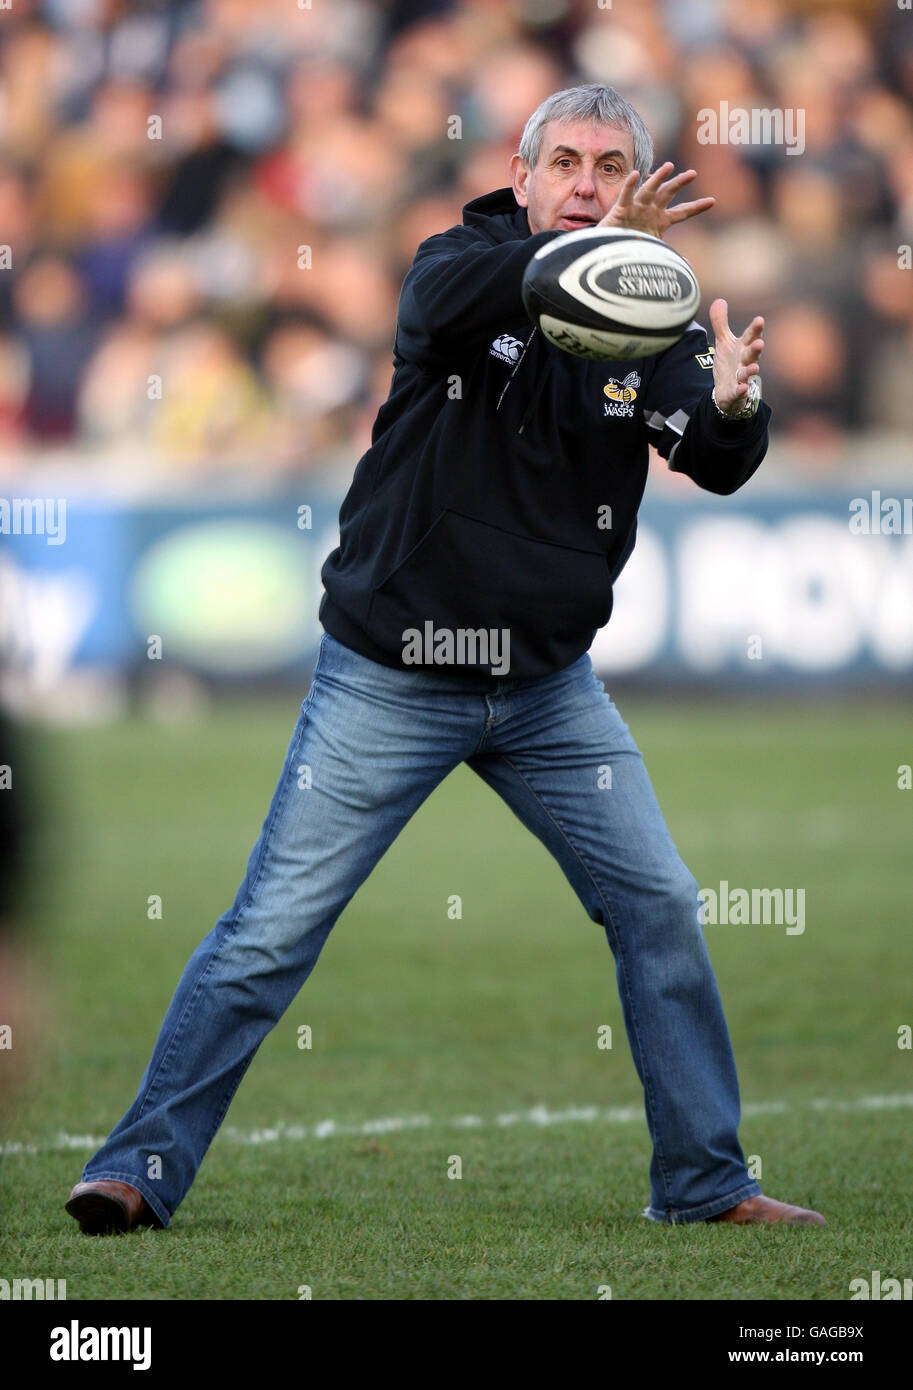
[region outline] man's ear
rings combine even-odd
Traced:
[[[526,189],[529,171],[518,152],[511,157],[510,166],[513,192],[520,207],[527,207],[528,201]]]

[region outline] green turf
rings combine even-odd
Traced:
[[[479,780],[462,768],[426,803],[340,919],[309,982],[259,1053],[173,1226],[112,1241],[83,1238],[61,1206],[90,1149],[53,1147],[61,1134],[104,1136],[131,1101],[172,988],[191,949],[231,901],[267,805],[298,707],[293,699],[218,709],[199,723],[177,727],[132,720],[100,729],[41,730],[44,876],[39,943],[49,980],[40,1069],[3,1116],[7,1136],[36,1146],[3,1159],[2,1277],[66,1277],[68,1298],[295,1298],[306,1283],[316,1299],[593,1299],[608,1284],[615,1299],[845,1299],[855,1276],[910,1277],[913,1170],[909,1105],[860,1106],[863,1097],[913,1094],[913,1053],[897,1048],[897,1027],[913,1021],[909,887],[913,793],[896,789],[897,764],[913,761],[913,729],[907,710],[887,704],[808,706],[621,699],[681,852],[701,884],[804,886],[807,926],[801,937],[774,926],[706,927],[749,1110],[740,1130],[745,1153],[760,1156],[765,1191],[827,1212],[826,1230],[656,1226],[644,1220],[649,1146],[603,931],[588,919],[552,859]],[[398,1131],[313,1137],[321,1120],[354,1127],[388,1116],[426,1116],[431,1123]],[[633,1107],[633,1114],[538,1124],[524,1113],[534,1107]],[[252,1131],[293,1125],[306,1134],[248,1143]],[[163,920],[146,919],[148,895],[163,896]],[[598,1025],[613,1026],[614,1049],[596,1048]],[[448,895],[463,897],[463,919],[448,920]],[[313,1050],[298,1050],[297,1028],[312,1028]],[[450,1156],[462,1158],[462,1179],[447,1178]],[[750,1111],[776,1101],[783,1112]]]

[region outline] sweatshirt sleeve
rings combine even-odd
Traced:
[[[644,395],[644,415],[651,441],[673,471],[684,473],[703,489],[721,495],[733,494],[754,474],[767,452],[770,407],[762,400],[754,417],[748,420],[724,420],[712,402],[712,351],[705,330],[695,322],[676,345],[656,357],[656,365]]]
[[[536,251],[561,231],[547,231],[495,245],[488,244],[466,227],[457,227],[432,237],[421,244],[401,289],[397,319],[395,351],[407,360],[420,364],[433,364],[473,346],[523,312],[520,289],[525,268]]]

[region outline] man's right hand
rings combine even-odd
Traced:
[[[691,169],[669,178],[664,177],[675,168],[671,161],[666,161],[638,187],[640,173],[635,169],[625,178],[615,202],[610,210],[597,225],[601,227],[636,230],[661,238],[668,227],[712,208],[717,200],[710,196],[669,208],[668,204],[680,189],[697,177],[696,171]]]

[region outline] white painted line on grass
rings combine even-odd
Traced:
[[[276,1127],[242,1130],[227,1126],[217,1138],[243,1145],[258,1145],[279,1142],[386,1134],[412,1129],[509,1127],[520,1123],[542,1127],[575,1122],[621,1124],[645,1120],[642,1105],[606,1108],[590,1106],[550,1110],[542,1104],[528,1109],[505,1112],[488,1119],[478,1115],[464,1115],[445,1120],[435,1120],[428,1114],[384,1117],[355,1124],[326,1120],[310,1125],[279,1123]],[[742,1106],[742,1118],[807,1110],[852,1113],[913,1108],[913,1093],[896,1093],[846,1099],[820,1098],[798,1104],[779,1101],[747,1103]],[[72,1135],[60,1130],[53,1138],[37,1142],[6,1141],[0,1144],[0,1153],[5,1156],[53,1151],[95,1150],[105,1141],[102,1136]]]

